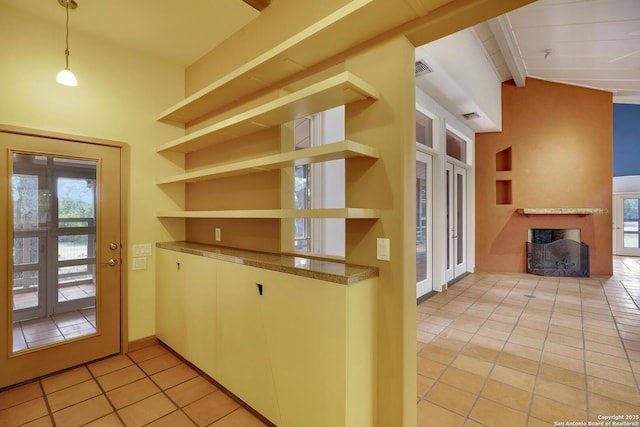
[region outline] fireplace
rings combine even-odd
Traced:
[[[580,241],[580,229],[529,229],[529,236],[527,244],[527,272],[533,274],[544,276],[567,277],[590,277],[589,258],[589,246]]]

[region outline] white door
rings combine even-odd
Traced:
[[[467,251],[466,244],[467,240],[466,185],[466,169],[448,162],[446,163],[445,178],[446,203],[445,210],[445,220],[447,233],[446,254],[446,272],[445,277],[447,282],[451,281],[465,273],[467,269],[466,265]]]
[[[630,193],[626,194],[619,194],[615,196],[615,209],[614,220],[616,247],[616,255],[635,256],[640,256],[640,193]]]
[[[433,290],[433,285],[432,262],[433,258],[431,253],[433,245],[432,232],[432,202],[433,198],[432,193],[432,156],[418,151],[416,154],[416,275],[417,299]]]

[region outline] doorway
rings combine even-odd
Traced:
[[[446,265],[445,278],[448,283],[463,275],[467,272],[467,208],[466,204],[467,196],[467,173],[466,169],[448,160],[445,167],[445,196],[446,200],[445,211],[445,218],[447,235],[446,242]]]
[[[88,143],[65,139],[2,131],[0,137],[3,160],[0,169],[9,184],[0,190],[0,196],[7,204],[5,227],[0,232],[5,243],[1,249],[7,286],[0,299],[2,323],[5,330],[10,331],[0,345],[1,354],[0,388],[21,382],[106,356],[120,352],[121,337],[122,235],[122,146]]]
[[[615,251],[615,255],[634,256],[640,256],[640,193],[615,194],[614,209]]]

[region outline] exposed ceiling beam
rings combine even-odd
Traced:
[[[510,23],[506,15],[502,15],[488,21],[488,24],[502,53],[506,63],[517,86],[520,87],[525,87],[527,73],[526,68],[517,44],[513,36]]]
[[[271,0],[243,0],[245,3],[249,5],[255,9],[259,11],[261,11],[271,4]]]

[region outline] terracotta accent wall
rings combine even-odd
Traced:
[[[512,82],[503,83],[503,132],[478,134],[476,138],[476,270],[486,272],[526,272],[526,244],[529,228],[577,228],[581,230],[581,240],[590,246],[591,274],[612,274],[612,268],[612,125],[612,93],[532,79],[527,79],[526,87],[519,88]],[[541,215],[527,216],[516,213],[517,208],[606,208],[610,213],[602,215]]]

